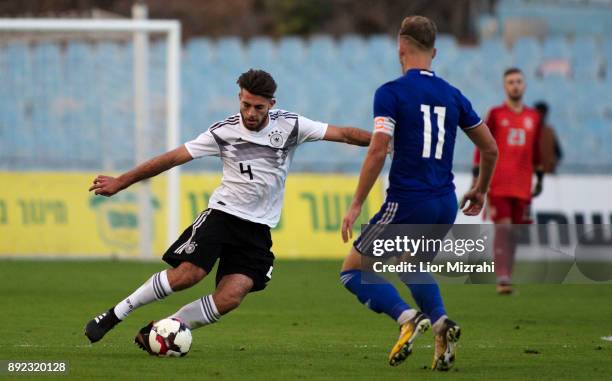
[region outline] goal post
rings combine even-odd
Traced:
[[[146,65],[146,43],[144,49],[141,42],[151,34],[164,35],[166,44],[165,109],[165,146],[167,150],[175,149],[179,145],[180,133],[180,69],[181,47],[181,27],[179,22],[174,20],[153,20],[141,19],[119,20],[49,19],[35,18],[0,18],[0,32],[36,33],[55,32],[74,34],[82,33],[113,32],[129,34],[133,36],[134,45],[133,74],[136,86],[134,90],[134,103],[135,113],[134,128],[138,129],[147,124],[147,117],[137,110],[147,108],[146,73],[141,73],[142,67]],[[179,203],[180,189],[180,175],[179,168],[174,168],[167,172],[166,206],[167,204],[166,238],[168,245],[178,236],[180,219],[180,207]],[[151,237],[145,237],[141,234],[139,238],[140,255],[148,256],[152,255],[150,243]],[[142,147],[134,147],[137,154],[137,160],[142,161]],[[143,133],[136,130],[136,136]],[[145,56],[136,56],[144,52]],[[135,144],[140,144],[136,139]]]

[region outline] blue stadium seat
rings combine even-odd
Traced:
[[[217,40],[216,45],[217,54],[215,64],[223,68],[227,71],[234,74],[246,71],[245,63],[246,57],[242,43],[238,37],[224,37]]]
[[[436,39],[436,47],[441,50],[447,51],[451,51],[455,53],[457,53],[458,48],[459,48],[456,40],[454,36],[453,35],[445,34],[439,34]]]
[[[433,70],[439,75],[445,78],[449,78],[453,75],[452,73],[456,62],[460,59],[459,54],[459,50],[455,38],[452,36],[442,34],[438,36],[436,42],[437,53],[433,63]],[[394,49],[394,61],[397,62],[397,53]]]
[[[33,66],[32,73],[36,78],[35,80],[45,87],[50,90],[56,90],[63,85],[60,80],[62,75],[62,57],[61,48],[58,44],[44,43],[33,46],[32,51],[32,64]],[[66,60],[71,59],[74,51],[70,50],[70,59],[68,51],[66,54]]]
[[[303,39],[296,37],[285,37],[280,40],[277,50],[278,64],[285,66],[290,69],[296,71],[303,65],[305,59],[308,54],[306,45]]]
[[[198,69],[204,68],[213,62],[217,54],[215,44],[208,38],[201,37],[197,38],[194,38],[188,41],[184,48],[183,53],[184,61]]]
[[[555,35],[609,35],[612,30],[609,21],[612,17],[612,10],[602,2],[598,4],[591,2],[559,1],[555,2],[514,0],[505,0],[499,2],[496,10],[498,19],[502,25],[508,20],[518,18],[539,20],[546,25],[549,33]]]
[[[352,69],[363,67],[366,64],[374,61],[373,57],[369,56],[367,46],[365,40],[359,36],[353,35],[347,35],[340,40],[338,44],[338,51],[340,58],[345,65]]]
[[[167,49],[165,40],[157,41],[151,44],[149,50],[149,89],[156,96],[165,93],[167,60]]]
[[[320,70],[325,70],[334,66],[338,66],[337,46],[331,36],[313,36],[309,42],[309,51],[306,60],[307,65]]]
[[[61,74],[62,82],[61,86],[67,86],[70,98],[76,105],[81,103],[89,96],[89,88],[88,84],[95,79],[95,61],[92,60],[93,56],[91,47],[88,43],[69,43],[64,55],[64,64],[67,72]]]
[[[396,50],[395,41],[386,35],[373,35],[365,41],[366,44],[367,54],[371,57],[378,59],[381,57],[389,57],[396,56]]]
[[[524,71],[530,75],[534,74],[536,69],[541,61],[542,53],[542,49],[536,38],[527,37],[518,39],[514,44],[513,49],[513,62]]]
[[[450,71],[451,78],[463,78],[467,79],[482,78],[485,65],[480,50],[473,48],[463,48],[457,58],[454,62],[454,66],[451,72]]]
[[[482,51],[482,55],[483,59],[485,59],[484,63],[488,65],[495,64],[500,64],[504,66],[510,65],[512,60],[512,56],[508,48],[506,48],[504,41],[500,38],[491,38],[483,41],[480,46],[480,50]]]
[[[509,50],[505,46],[503,40],[497,38],[493,38],[482,41],[480,48],[482,59],[478,69],[480,74],[486,78],[490,78],[498,81],[505,69],[513,65],[513,57]]]
[[[132,43],[108,42],[90,44],[76,41],[63,47],[54,43],[33,44],[12,43],[0,47],[0,142],[0,168],[20,169],[54,168],[66,166],[76,169],[100,168],[100,157],[106,157],[105,167],[117,170],[126,169],[134,164]],[[315,36],[309,41],[294,37],[282,38],[277,42],[265,37],[243,41],[232,36],[215,41],[207,38],[192,39],[183,47],[182,76],[181,140],[192,139],[213,123],[237,112],[237,76],[251,66],[262,67],[272,73],[278,84],[278,107],[294,111],[313,119],[370,129],[372,121],[372,97],[378,86],[399,76],[400,72],[394,38],[377,34],[366,39],[351,34],[336,41],[327,36]],[[504,100],[501,74],[507,66],[516,65],[524,69],[528,87],[525,100],[528,104],[545,99],[551,106],[550,120],[564,144],[567,168],[603,168],[612,160],[612,151],[605,146],[612,138],[612,104],[609,99],[612,86],[612,43],[605,39],[599,42],[592,37],[578,36],[571,43],[560,37],[544,40],[542,44],[532,38],[519,39],[510,50],[497,38],[485,40],[477,47],[460,47],[452,36],[440,35],[437,44],[438,52],[433,69],[466,95],[483,118],[489,109]],[[152,111],[150,152],[159,153],[165,149],[165,94],[166,52],[165,41],[155,41],[150,46],[149,97]],[[322,171],[357,171],[366,151],[325,143],[305,144],[297,154],[294,169]],[[536,73],[537,66],[547,58],[567,58],[571,63],[572,77],[550,76],[539,78]],[[469,169],[474,147],[462,133],[458,135],[455,158],[456,169]],[[190,168],[220,170],[216,160],[193,163]],[[100,141],[109,142],[101,148]]]
[[[593,37],[577,37],[571,46],[572,68],[572,72],[574,80],[579,81],[588,81],[597,79],[601,74],[603,67],[603,59],[596,41]]]
[[[577,62],[572,65],[572,75],[573,79],[577,81],[581,81],[594,80],[599,78],[602,71],[602,64],[594,59],[592,60],[582,60]]]
[[[607,63],[608,65],[612,64],[612,40],[608,38],[607,38],[602,41],[602,47],[601,45],[603,57]]]
[[[386,35],[375,35],[368,38],[365,43],[367,52],[366,55],[371,58],[366,62],[370,62],[365,66],[368,68],[369,72],[373,74],[372,78],[374,82],[380,83],[395,78],[400,75],[400,70],[397,53],[397,49],[395,40]]]
[[[278,85],[277,94],[277,107],[283,109],[299,113],[306,113],[310,108],[310,99],[307,94],[306,87],[293,70],[280,66],[274,72],[275,79]]]
[[[597,60],[598,62],[602,60],[601,54],[596,39],[593,37],[577,37],[569,47],[571,57],[573,64],[581,61]]]
[[[544,59],[568,59],[570,56],[568,42],[564,37],[560,36],[554,36],[548,38],[544,40],[543,46],[542,53]]]
[[[249,41],[246,48],[246,66],[254,68],[261,69],[271,72],[273,72],[277,61],[276,48],[272,40],[266,37],[256,37]]]

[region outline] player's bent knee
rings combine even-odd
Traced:
[[[242,303],[243,295],[239,292],[229,292],[224,292],[214,294],[214,300],[218,310],[220,314],[225,314],[238,307]]]
[[[169,270],[168,274],[168,278],[171,288],[175,291],[183,290],[192,286],[196,284],[203,279],[206,275],[206,271],[198,266],[188,262],[183,262],[176,269]]]
[[[204,270],[196,266],[187,274],[186,279],[186,281],[191,287],[199,282],[205,277],[206,273]]]

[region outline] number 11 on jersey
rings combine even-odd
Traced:
[[[424,142],[422,156],[424,158],[430,158],[431,156],[432,133],[431,112],[431,105],[421,105],[421,112],[423,113],[424,131],[423,136]],[[435,159],[440,159],[442,158],[445,135],[445,129],[444,125],[446,113],[446,107],[436,106],[434,108],[434,112],[437,116],[437,128],[438,126],[437,142],[435,152]]]

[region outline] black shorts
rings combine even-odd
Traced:
[[[164,254],[163,260],[174,267],[185,261],[195,264],[205,270],[208,275],[219,258],[219,264],[216,276],[217,286],[224,275],[235,274],[244,274],[253,280],[254,284],[251,292],[262,290],[271,278],[274,256],[270,250],[272,245],[271,235],[269,226],[245,220],[216,209],[207,209],[196,218],[192,225],[185,230],[178,239]]]

